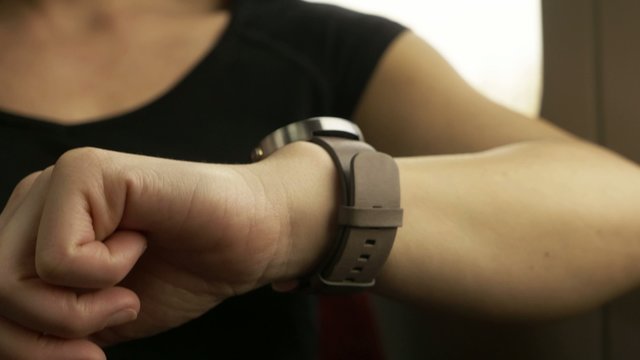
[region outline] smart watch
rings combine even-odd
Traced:
[[[302,280],[302,286],[321,292],[349,291],[366,289],[374,285],[376,276],[384,264],[392,248],[398,227],[402,224],[403,211],[400,205],[400,189],[398,169],[394,159],[388,155],[378,152],[364,141],[362,133],[356,124],[344,119],[329,117],[317,117],[293,123],[281,128],[264,138],[252,152],[252,161],[259,161],[287,144],[296,141],[309,141],[322,147],[331,157],[338,171],[341,190],[341,200],[338,210],[337,222],[339,226],[337,237],[328,255],[317,270],[307,278]]]

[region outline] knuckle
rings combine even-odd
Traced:
[[[14,191],[14,195],[21,195],[27,192],[31,187],[35,181],[43,172],[44,171],[38,171],[30,174],[22,179],[15,187],[13,191]]]
[[[47,282],[58,284],[63,280],[67,274],[67,264],[70,264],[72,256],[68,251],[60,250],[50,250],[43,252],[44,251],[36,252],[35,262],[36,272],[41,279]]]
[[[56,328],[52,329],[51,333],[59,337],[69,339],[76,339],[84,337],[91,333],[78,321],[73,319],[68,319],[64,322],[59,324]]]
[[[32,347],[33,357],[29,357],[33,359],[38,359],[57,358],[60,350],[62,340],[55,338],[50,337],[42,334],[36,336],[36,345]]]
[[[61,338],[72,339],[82,338],[88,335],[92,332],[87,320],[87,313],[79,309],[77,305],[70,305],[67,310],[60,313],[59,318],[56,322],[50,325],[46,332]]]
[[[67,151],[60,156],[56,162],[56,168],[76,167],[81,166],[85,166],[92,163],[99,162],[105,157],[106,151],[98,148],[90,147],[82,147],[73,149]]]
[[[2,210],[0,213],[0,228],[2,228],[8,223],[8,218],[13,217],[13,215],[17,210],[26,198],[36,182],[43,176],[43,171],[37,171],[25,177],[20,181],[16,185],[13,189]]]

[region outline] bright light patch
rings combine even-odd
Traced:
[[[460,72],[463,77],[484,94],[495,100],[516,110],[531,116],[537,115],[540,105],[542,81],[542,48],[541,5],[539,0],[401,0],[308,0],[306,1],[331,3],[368,13],[381,15],[395,20],[409,27],[432,44]]]

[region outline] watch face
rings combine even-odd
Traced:
[[[251,157],[254,162],[263,159],[280,148],[290,143],[297,141],[305,141],[317,136],[327,136],[348,138],[362,141],[364,140],[361,132],[357,125],[350,121],[344,119],[331,117],[317,117],[304,120],[290,124],[275,131],[263,139],[252,152]]]

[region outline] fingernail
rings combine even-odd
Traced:
[[[136,319],[138,314],[135,310],[131,309],[127,309],[117,312],[111,316],[107,322],[106,327],[111,327],[127,323]]]

